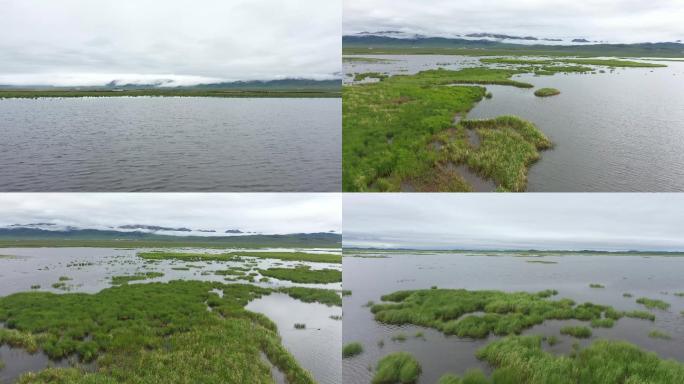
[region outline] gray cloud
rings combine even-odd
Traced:
[[[333,77],[341,69],[341,0],[202,0],[140,0],[136,1],[96,0],[0,0],[0,12],[3,22],[3,32],[0,36],[0,84],[31,84],[48,81],[56,85],[98,85],[117,79],[177,79],[180,85],[221,80],[265,80],[292,77],[323,79]]]
[[[408,247],[435,249],[565,249],[628,250],[632,249],[653,250],[684,250],[684,196],[677,194],[391,194],[344,194],[344,246],[397,248]]]
[[[642,1],[638,0],[603,0],[587,1],[565,0],[492,0],[488,1],[474,0],[432,0],[428,2],[413,0],[344,0],[344,32],[350,34],[365,31],[392,30],[438,36],[485,32],[524,36],[530,35],[543,38],[585,38],[591,40],[614,42],[676,41],[684,38],[684,24],[680,22],[684,16],[684,2],[677,0]]]
[[[54,223],[59,225],[102,229],[130,224],[138,224],[171,227],[187,227],[195,229],[238,229],[269,234],[341,231],[341,198],[339,194],[323,194],[257,193],[251,194],[227,193],[223,194],[189,193],[162,194],[118,193],[77,194],[73,193],[39,193],[35,194],[0,194],[0,226],[33,223]]]

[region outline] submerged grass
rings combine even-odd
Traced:
[[[375,373],[371,383],[374,384],[396,384],[394,383],[408,384],[415,383],[422,372],[422,368],[416,359],[410,353],[404,352],[396,352],[387,355],[380,360],[377,364]]]
[[[342,281],[342,273],[340,270],[330,269],[313,270],[308,266],[300,266],[295,268],[272,268],[258,270],[261,275],[282,280],[293,281],[291,282],[310,284],[315,283],[322,284],[333,283]]]
[[[479,149],[468,145],[464,123],[454,123],[454,116],[468,111],[486,95],[485,88],[477,86],[447,86],[455,84],[496,84],[527,88],[533,85],[510,79],[518,71],[481,68],[469,68],[457,71],[440,69],[426,71],[413,75],[397,75],[377,83],[355,85],[344,87],[343,94],[343,191],[399,191],[407,184],[420,191],[465,191],[473,188],[456,172],[450,172],[446,164],[479,164],[481,168],[473,169],[479,173],[508,173],[523,174],[517,178],[524,181],[527,167],[539,157],[538,150],[551,147],[550,143],[539,130],[530,123],[515,117],[470,122],[469,127],[476,127],[482,141]],[[525,189],[519,180],[516,185],[503,185],[502,189],[517,190]],[[442,150],[437,150],[430,144],[435,141],[441,142]]]
[[[565,384],[627,384],[636,383],[663,384],[684,382],[684,364],[671,360],[660,359],[655,353],[645,351],[634,345],[626,342],[602,340],[596,341],[586,348],[574,352],[568,356],[558,356],[544,351],[542,347],[542,336],[512,336],[491,343],[478,351],[477,356],[497,368],[491,375],[491,381],[478,381],[484,384],[488,383]]]
[[[138,281],[156,278],[164,276],[164,274],[159,272],[151,272],[141,273],[143,272],[133,275],[129,275],[113,276],[111,279],[113,285],[119,285],[126,284],[131,281]]]
[[[0,298],[0,319],[8,329],[0,329],[0,344],[8,344],[31,351],[42,350],[53,360],[74,355],[84,362],[97,361],[97,372],[87,372],[77,369],[59,368],[24,374],[20,383],[114,383],[118,382],[148,384],[164,382],[187,383],[217,383],[272,382],[270,367],[260,357],[262,353],[286,376],[288,383],[314,383],[312,376],[302,369],[282,345],[275,324],[263,315],[245,310],[244,306],[251,300],[270,293],[268,289],[247,285],[192,281],[173,281],[168,283],[156,283],[124,285],[104,290],[96,294],[75,293],[58,295],[45,292],[24,292]],[[222,297],[211,291],[216,289],[223,291]]]
[[[578,338],[588,338],[592,336],[592,333],[591,329],[585,326],[565,326],[560,329],[560,333],[566,335],[572,336]]]
[[[654,329],[649,332],[648,336],[651,338],[669,340],[673,338],[667,333],[657,329]]]
[[[382,300],[389,303],[376,304],[370,308],[377,321],[390,324],[411,324],[435,328],[446,334],[452,334],[461,337],[484,338],[491,334],[502,335],[519,334],[524,330],[548,320],[560,320],[575,319],[585,321],[596,321],[602,325],[608,319],[616,320],[627,315],[610,307],[589,303],[577,304],[570,299],[548,300],[556,291],[548,290],[535,293],[519,292],[511,293],[499,291],[476,291],[444,289],[429,289],[431,290],[400,291],[383,296]]]

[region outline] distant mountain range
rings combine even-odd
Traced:
[[[130,84],[114,79],[105,85],[101,86],[61,87],[36,85],[28,86],[12,86],[0,84],[0,88],[14,89],[23,88],[28,88],[33,89],[37,88],[46,89],[67,89],[96,90],[100,89],[109,90],[123,90],[155,89],[157,88],[171,90],[255,90],[262,91],[271,90],[275,91],[290,90],[305,90],[310,91],[323,90],[325,91],[339,89],[341,86],[341,79],[326,80],[296,79],[264,80],[226,82],[194,85],[192,86],[169,86],[173,80],[161,80],[153,83],[143,84]]]
[[[138,231],[103,230],[99,229],[84,229],[69,227],[63,230],[52,230],[12,226],[0,228],[0,240],[5,247],[13,242],[36,241],[117,241],[129,242],[135,241],[179,243],[189,246],[195,243],[239,246],[245,244],[267,246],[327,247],[341,246],[342,235],[330,232],[281,234],[268,235],[264,234],[244,234],[237,236],[201,236],[197,235],[183,236],[178,236]]]
[[[524,37],[490,34],[470,34],[471,38],[461,38],[429,37],[416,35],[412,37],[399,37],[394,34],[365,32],[360,34],[343,36],[343,48],[346,53],[397,53],[401,52],[434,53],[462,50],[476,50],[485,53],[489,52],[500,54],[550,54],[600,56],[660,57],[684,57],[684,45],[681,41],[671,42],[624,44],[592,43],[585,39],[573,39],[574,44],[520,44],[498,41],[499,39],[536,41],[541,39],[534,37]],[[485,36],[491,38],[476,38]]]

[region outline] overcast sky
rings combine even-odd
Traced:
[[[172,79],[175,86],[226,80],[265,80],[288,77],[328,79],[341,70],[341,0],[58,0],[0,0],[0,17],[3,23],[0,38],[0,84],[100,85],[113,80],[134,83],[148,83],[155,80]]]
[[[394,30],[428,35],[445,36],[483,32],[544,38],[584,38],[591,40],[615,42],[674,41],[684,38],[684,0],[596,0],[588,1],[566,0],[432,0],[428,2],[417,0],[344,0],[344,33],[349,34],[365,31]]]
[[[223,194],[201,193],[193,194],[177,193],[171,194],[157,193],[128,193],[67,194],[39,193],[35,194],[0,194],[0,226],[47,222],[59,225],[101,229],[123,225],[136,224],[223,231],[233,229],[271,234],[324,232],[332,231],[341,232],[341,194],[299,194],[279,193]]]
[[[448,249],[583,249],[606,250],[684,250],[684,194],[548,194],[529,193],[525,194],[344,194],[344,246],[358,247]]]

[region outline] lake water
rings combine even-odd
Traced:
[[[536,124],[555,143],[555,148],[542,152],[541,160],[530,168],[528,191],[586,192],[635,191],[651,192],[684,191],[684,102],[684,62],[658,62],[669,66],[665,68],[627,68],[593,74],[558,74],[551,76],[518,75],[514,79],[534,84],[535,88],[552,87],[561,90],[561,95],[541,99],[533,95],[534,89],[522,89],[505,86],[486,86],[493,94],[493,98],[479,103],[468,113],[467,118],[488,118],[510,114],[519,116]],[[381,72],[392,74],[412,74],[424,70],[441,67],[454,70],[481,65],[478,57],[423,55],[381,56],[369,57],[394,59],[388,63],[345,63],[346,73]]]
[[[128,284],[178,280],[195,280],[233,283],[225,280],[227,276],[215,275],[214,271],[237,267],[248,267],[255,271],[271,267],[293,267],[297,265],[307,265],[314,269],[341,269],[341,264],[299,262],[243,257],[242,261],[231,261],[185,262],[174,260],[166,260],[150,263],[135,254],[140,250],[130,249],[82,248],[0,248],[0,296],[31,290],[31,285],[40,285],[39,290],[57,293],[76,292],[94,293],[111,286],[111,276],[130,275],[140,272],[163,272],[164,276]],[[342,322],[329,317],[342,315],[341,307],[330,307],[316,303],[304,303],[283,294],[275,293],[250,302],[245,309],[265,314],[277,325],[283,344],[304,368],[310,371],[320,384],[337,384],[341,382],[341,366],[340,359]],[[13,383],[22,373],[44,369],[49,366],[66,366],[79,363],[75,361],[51,361],[42,353],[31,355],[21,350],[0,346],[0,358],[6,365],[4,369],[0,369],[0,384]],[[262,275],[257,275],[253,284],[268,288],[295,286],[312,287],[341,290],[341,283],[323,284],[300,284],[273,279],[267,282],[258,282]],[[177,249],[186,252],[219,253],[239,250]],[[60,276],[70,277],[65,289],[53,288],[52,284],[59,281]],[[339,250],[307,250],[312,253],[340,253]],[[294,330],[294,323],[306,323],[307,330]],[[260,251],[298,251],[295,249],[274,249],[260,249]],[[239,279],[236,283],[250,283]]]
[[[97,98],[0,99],[0,191],[307,191],[339,191],[341,160],[341,99],[240,98],[150,97],[112,97]]]
[[[636,298],[643,297],[664,300],[672,305],[667,311],[653,310],[656,322],[626,318],[621,318],[612,329],[594,329],[592,338],[579,342],[584,346],[599,338],[627,340],[666,358],[671,358],[684,362],[684,318],[679,314],[684,308],[684,297],[675,296],[674,292],[684,292],[684,281],[681,276],[684,265],[684,258],[676,257],[609,256],[589,255],[530,257],[471,255],[461,253],[415,254],[386,254],[387,258],[344,257],[344,288],[352,291],[352,295],[344,297],[343,309],[344,313],[343,344],[356,341],[364,344],[364,352],[356,357],[343,360],[343,378],[345,383],[367,384],[373,376],[368,367],[374,367],[380,358],[394,351],[408,351],[416,357],[422,366],[421,384],[433,384],[445,373],[462,374],[472,368],[479,368],[490,373],[490,367],[475,358],[475,350],[499,338],[493,337],[483,340],[471,340],[445,335],[433,329],[415,326],[397,326],[378,323],[365,305],[369,301],[380,302],[380,296],[400,290],[428,289],[432,286],[455,289],[521,291],[535,292],[547,289],[557,289],[559,294],[550,299],[570,298],[579,303],[588,302],[613,306],[619,310],[647,310],[635,302]],[[560,326],[582,323],[578,321],[549,321],[524,332],[524,334],[557,335],[562,342],[547,350],[557,353],[567,353],[574,342],[573,338],[559,335]],[[656,328],[671,334],[672,340],[651,339],[647,336],[649,331]],[[392,342],[391,336],[403,332],[409,337],[406,342]],[[529,263],[528,260],[554,261],[558,264]],[[589,288],[590,283],[604,284],[606,289]],[[624,298],[622,293],[632,293],[632,298]],[[413,337],[418,332],[423,332],[424,338]],[[378,346],[378,340],[384,340],[384,346]]]

